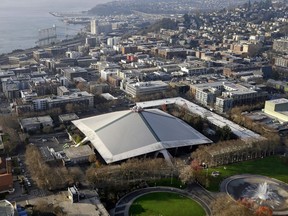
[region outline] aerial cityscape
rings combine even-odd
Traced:
[[[115,216],[139,215],[144,216],[259,216],[288,215],[288,0],[131,0],[101,1],[63,1],[58,4],[56,0],[42,1],[26,0],[22,2],[3,0],[0,6],[0,216]]]

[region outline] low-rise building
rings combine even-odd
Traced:
[[[68,113],[70,114],[65,114],[59,115],[59,119],[60,123],[67,124],[67,123],[71,123],[71,121],[79,119],[79,117],[74,113]]]
[[[167,59],[171,59],[175,57],[178,58],[186,58],[187,54],[187,50],[183,48],[160,48],[162,49],[158,49],[158,54],[159,56],[164,58]]]
[[[57,95],[60,96],[69,95],[70,93],[69,89],[68,89],[64,86],[60,86],[58,87],[57,88]]]
[[[288,122],[288,99],[282,98],[280,99],[270,100],[265,102],[264,113],[265,113],[277,119],[282,122]]]
[[[39,117],[26,118],[19,120],[20,125],[22,130],[25,131],[35,131],[39,130],[44,127],[46,126],[50,126],[53,127],[53,121],[51,117],[49,116],[43,116]]]
[[[47,98],[47,105],[48,109],[58,108],[65,109],[66,105],[69,104],[76,104],[80,106],[82,108],[92,108],[94,105],[94,95],[91,94],[85,91],[80,91],[82,92],[75,92],[71,94],[67,95],[59,96],[53,96],[49,98]]]
[[[68,196],[72,203],[79,202],[80,198],[80,194],[77,188],[75,187],[77,186],[72,186],[74,187],[68,187]]]
[[[84,145],[82,146],[66,148],[62,151],[64,152],[66,156],[65,163],[67,165],[74,165],[82,163],[86,163],[89,162],[89,157],[92,155],[94,155],[94,151],[91,149],[89,145]]]
[[[102,83],[90,82],[90,92],[93,94],[100,94],[109,92],[110,87],[109,86],[107,83]]]
[[[288,56],[284,56],[286,57],[281,57],[275,58],[275,66],[284,67],[286,67],[287,69],[288,65]]]
[[[152,81],[148,82],[144,82],[128,83],[126,85],[125,91],[130,95],[135,98],[135,97],[139,97],[147,95],[149,95],[157,93],[164,92],[168,90],[169,85],[162,81]]]
[[[38,49],[40,50],[33,51],[33,57],[36,61],[40,61],[38,60],[45,58],[50,58],[51,56],[51,54],[45,50],[43,49]]]
[[[276,51],[281,52],[288,53],[288,38],[283,38],[275,40],[273,42],[273,49]]]
[[[87,80],[88,76],[88,73],[86,69],[79,67],[67,67],[65,68],[61,68],[61,74],[63,74],[68,80],[73,81],[73,79],[77,77],[81,77],[86,80]]]
[[[28,101],[20,100],[15,101],[15,109],[17,114],[20,115],[29,112],[45,111],[50,110],[54,108],[59,108],[63,111],[73,112],[72,111],[74,110],[66,110],[66,105],[69,104],[78,106],[79,109],[88,109],[94,107],[94,95],[89,93],[85,91],[80,91],[78,92],[74,92],[68,95],[56,96],[47,97],[43,98],[39,98],[33,99]]]
[[[213,82],[211,83],[196,84],[190,86],[192,94],[198,102],[205,106],[215,109],[220,112],[225,112],[229,110],[233,107],[239,105],[249,104],[257,102],[265,101],[266,97],[267,97],[267,93],[262,91],[263,90],[257,88],[251,89],[239,84],[235,84],[230,82]]]

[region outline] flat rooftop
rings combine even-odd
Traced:
[[[65,114],[59,115],[59,117],[60,121],[65,122],[75,120],[80,118],[74,113],[69,113],[71,114]]]
[[[53,122],[52,118],[49,116],[40,116],[42,117],[37,117],[25,118],[20,120],[21,124],[24,126],[32,124],[35,124],[47,122]]]
[[[267,101],[267,102],[275,104],[281,104],[288,103],[288,99],[282,98],[278,99],[276,99]]]
[[[83,145],[83,146],[76,147],[72,147],[64,149],[63,151],[66,155],[67,157],[71,159],[76,158],[77,158],[85,156],[89,156],[94,154],[93,150],[87,145]]]

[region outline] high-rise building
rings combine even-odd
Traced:
[[[107,44],[109,47],[113,47],[115,45],[119,44],[119,42],[121,38],[119,37],[111,37],[107,39]]]
[[[101,22],[101,24],[99,24],[98,20],[94,20],[96,19],[92,20],[91,21],[91,34],[94,35],[98,36],[99,35],[102,33],[105,35],[112,32],[112,24],[108,22]]]
[[[98,21],[94,19],[90,21],[92,22],[90,23],[91,25],[91,34],[96,35],[97,35]]]

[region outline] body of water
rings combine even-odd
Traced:
[[[49,14],[50,11],[65,12],[76,12],[89,10],[91,8],[100,3],[106,2],[102,0],[1,0],[0,7],[0,54],[10,52],[16,49],[24,49],[33,47],[37,45],[36,41],[38,40],[38,33],[39,29],[51,28],[54,25],[56,25],[56,31],[60,38],[64,39],[68,35],[77,34],[84,25],[70,25],[63,23],[60,19]]]

